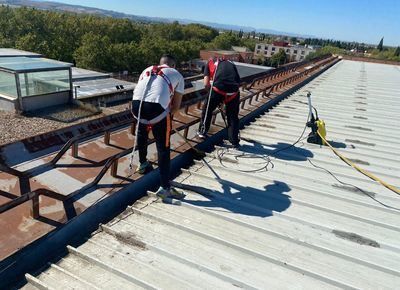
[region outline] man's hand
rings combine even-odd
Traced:
[[[207,90],[209,90],[211,86],[210,83],[210,78],[209,76],[205,76],[203,80],[204,85]]]

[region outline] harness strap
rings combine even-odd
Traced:
[[[213,59],[210,59],[208,63],[209,72],[210,76],[210,81],[213,81],[215,76],[216,71],[219,63],[219,60],[218,60],[214,62]]]
[[[210,75],[210,81],[213,81],[215,77],[216,72],[219,64],[224,61],[227,61],[233,64],[232,61],[228,60],[224,57],[220,58],[220,57],[215,61],[212,59],[211,58],[208,62],[208,66]]]
[[[174,92],[174,89],[171,80],[165,74],[162,70],[162,69],[167,67],[163,66],[160,66],[154,65],[152,68],[151,72],[149,71],[145,72],[148,77],[153,76],[158,76],[162,77],[167,84],[170,92],[171,97],[172,96]]]
[[[160,66],[154,65],[151,70],[146,72],[146,76],[148,77],[155,76],[159,76],[163,78],[167,84],[168,86],[171,97],[174,93],[174,89],[171,81],[168,77],[162,70],[162,69],[168,67],[166,66]],[[150,129],[152,124],[153,125],[159,122],[165,118],[166,117],[167,117],[170,112],[169,106],[165,111],[156,117],[150,120],[144,119],[141,118],[138,122],[142,124],[147,125]],[[134,118],[137,120],[137,116],[134,115]]]
[[[238,92],[228,93],[226,92],[221,90],[214,86],[213,89],[215,92],[223,96],[224,96],[224,103],[226,104],[230,102],[237,96],[239,92],[237,91]]]
[[[145,119],[141,119],[137,121],[139,121],[139,123],[146,125],[153,125],[159,122],[165,118],[166,117],[167,117],[170,112],[169,108],[168,107],[165,111],[156,117],[150,120]],[[133,115],[136,120],[138,119],[137,118],[137,116]]]

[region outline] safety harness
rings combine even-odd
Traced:
[[[169,88],[170,94],[171,95],[173,94],[174,90],[172,83],[162,70],[164,68],[168,68],[168,66],[164,66],[160,65],[161,66],[155,65],[154,64],[151,71],[147,71],[145,75],[149,77],[154,76],[160,76],[164,79],[167,84]]]
[[[237,96],[239,92],[237,91],[238,92],[229,93],[224,91],[220,89],[215,86],[212,86],[212,90],[221,95],[224,97],[224,103],[227,104],[233,100]],[[223,59],[219,59],[215,62],[211,59],[209,60],[208,65],[209,70],[210,74],[210,79],[213,80],[214,80],[218,66],[221,61],[228,61],[226,60],[222,58]]]
[[[221,90],[214,86],[213,88],[213,92],[214,91],[219,94],[223,96],[224,96],[224,103],[227,104],[230,102],[237,96],[239,92],[229,93],[226,92]]]
[[[147,87],[151,77],[155,77],[159,76],[162,77],[167,84],[169,89],[170,94],[170,98],[172,97],[174,93],[174,89],[171,81],[168,77],[162,70],[163,68],[167,68],[167,66],[160,66],[154,65],[151,70],[146,72],[146,75],[149,79],[146,86]],[[151,130],[151,126],[159,122],[165,118],[170,112],[169,106],[168,106],[163,113],[162,113],[156,117],[150,120],[143,119],[137,120],[142,124],[144,124],[148,126],[148,130]],[[136,115],[134,117],[137,119]]]
[[[167,68],[169,66],[165,66],[159,65],[161,66],[154,65],[150,71],[146,71],[147,80],[146,85],[145,91],[142,98],[141,98],[137,117],[132,113],[133,116],[137,121],[135,132],[135,136],[138,136],[139,128],[139,124],[143,124],[146,125],[146,129],[148,132],[152,130],[152,126],[165,118],[169,116],[170,110],[169,105],[165,110],[165,111],[158,116],[152,119],[153,120],[142,119],[141,116],[142,105],[144,101],[146,91],[148,87],[151,77],[158,77],[158,76],[162,77],[167,84],[169,89],[170,97],[170,102],[174,93],[174,89],[171,80],[166,76],[162,70],[163,68]],[[133,162],[137,148],[137,138],[135,138],[130,160],[129,166],[131,174],[133,169]],[[167,126],[169,126],[169,120],[167,120]],[[167,144],[169,141],[167,139]],[[144,78],[142,77],[141,81]]]

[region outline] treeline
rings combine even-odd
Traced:
[[[327,45],[307,55],[306,59],[309,60],[325,55],[329,54],[340,55],[344,55],[349,54],[347,53],[349,52],[344,49],[337,47],[329,45]]]
[[[325,46],[336,47],[341,49],[350,50],[354,49],[355,50],[363,51],[374,48],[374,46],[363,43],[342,41],[329,39],[311,38],[307,38],[302,41],[302,44],[313,45]]]
[[[137,23],[124,19],[116,19],[109,17],[102,17],[45,11],[27,8],[19,8],[15,9],[2,6],[0,10],[0,47],[14,47],[43,54],[47,57],[68,62],[75,62],[81,67],[106,71],[118,71],[122,70],[139,71],[149,64],[157,62],[162,53],[173,53],[181,61],[198,57],[199,51],[218,36],[218,31],[201,25],[193,24],[183,26],[177,23],[167,24],[151,24]]]
[[[375,48],[370,50],[365,53],[361,52],[359,53],[355,52],[351,52],[345,49],[340,48],[335,46],[328,45],[323,47],[319,49],[315,52],[311,53],[307,56],[307,59],[312,59],[329,53],[337,55],[345,55],[365,57],[376,59],[385,60],[395,61],[400,62],[400,47],[394,48],[385,48],[381,50]]]
[[[382,50],[378,49],[375,49],[371,51],[369,56],[372,58],[385,60],[396,61],[400,62],[400,47],[394,48],[385,48],[385,46]]]
[[[81,14],[46,11],[29,8],[11,8],[7,6],[0,6],[0,47],[10,47],[39,53],[49,58],[74,63],[79,67],[102,71],[113,72],[124,71],[139,72],[149,65],[157,63],[161,54],[168,53],[175,55],[179,63],[198,58],[200,49],[224,49],[229,50],[233,46],[244,46],[253,51],[257,42],[271,43],[275,40],[285,40],[294,43],[317,45],[323,46],[322,50],[308,57],[313,57],[328,53],[339,53],[343,54],[352,49],[359,51],[369,50],[371,57],[400,61],[400,49],[384,47],[380,50],[362,43],[337,41],[312,38],[303,39],[285,36],[276,36],[253,32],[233,31],[226,31],[222,33],[210,27],[198,24],[181,25],[177,22],[169,23],[140,23],[125,19],[120,19]],[[282,64],[283,55],[278,55],[269,61],[266,65]]]
[[[302,44],[317,45],[323,46],[318,51],[314,53],[309,55],[308,57],[314,57],[328,53],[339,54],[359,55],[360,56],[368,57],[385,60],[400,61],[400,47],[395,48],[391,47],[383,46],[383,37],[377,46],[363,43],[339,41],[326,39],[308,38],[302,42]]]
[[[138,72],[149,65],[157,63],[161,54],[168,53],[174,54],[180,63],[199,57],[199,51],[204,48],[225,49],[230,49],[232,45],[246,46],[254,51],[255,39],[241,39],[237,34],[228,32],[220,34],[217,30],[200,24],[181,25],[177,22],[166,24],[154,24],[134,22],[126,19],[117,19],[113,18],[38,10],[29,8],[11,8],[7,6],[0,6],[0,47],[13,47],[42,54],[46,57],[68,62],[76,62],[77,66],[85,68],[111,72],[127,70],[131,72]]]

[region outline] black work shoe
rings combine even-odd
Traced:
[[[206,139],[207,135],[202,133],[199,131],[196,133],[196,137],[203,140]]]
[[[144,174],[145,174],[153,170],[153,167],[150,162],[146,161],[142,163],[141,163],[135,172],[135,173]]]
[[[186,195],[182,192],[174,188],[165,189],[162,187],[160,187],[156,193],[158,197],[159,197],[163,199],[170,198],[179,199],[183,199],[185,196]]]
[[[230,141],[224,140],[224,141],[222,146],[227,148],[237,149],[241,148],[240,147],[239,141],[238,143],[231,143]]]

